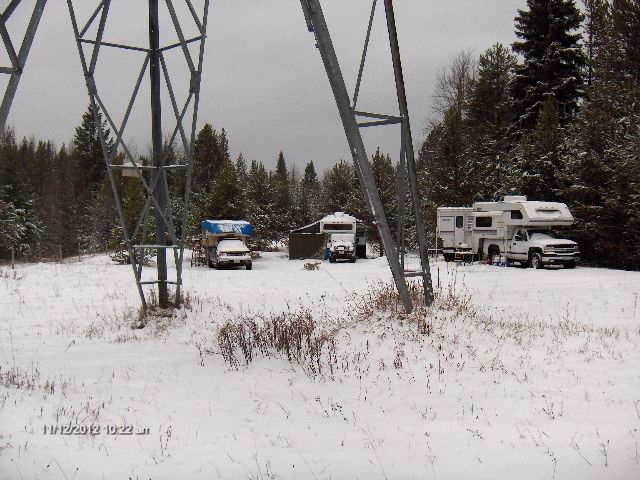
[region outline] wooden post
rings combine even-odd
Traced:
[[[62,246],[63,245],[59,244],[59,260],[61,263],[63,259],[62,254]]]
[[[40,262],[42,262],[43,258],[42,251],[42,245],[41,243],[38,245],[39,255]]]
[[[15,269],[15,249],[12,245],[11,247],[11,268],[14,269]]]

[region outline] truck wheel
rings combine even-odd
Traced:
[[[574,269],[576,267],[576,263],[575,262],[572,262],[564,264],[564,268],[567,269]]]
[[[250,262],[246,264],[246,270],[252,270],[252,263]]]
[[[356,257],[354,257],[350,259],[350,263],[355,263],[356,261]]]
[[[534,252],[530,254],[529,260],[529,264],[532,268],[536,269],[540,269],[544,267],[543,266],[542,258],[541,254],[537,252]]]
[[[453,255],[449,253],[443,253],[443,255],[445,262],[449,262],[453,261]]]

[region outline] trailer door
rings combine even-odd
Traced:
[[[465,217],[462,215],[456,215],[455,219],[454,240],[454,244],[456,247],[465,242]]]

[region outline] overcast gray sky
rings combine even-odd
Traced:
[[[212,0],[200,106],[199,125],[209,122],[217,129],[226,128],[234,158],[241,151],[248,160],[255,158],[272,167],[279,151],[283,150],[288,164],[301,168],[312,158],[320,170],[349,155],[338,114],[313,36],[307,32],[299,0]],[[415,144],[421,143],[431,110],[433,89],[437,73],[462,49],[473,49],[478,55],[496,41],[511,45],[515,37],[513,21],[517,9],[524,6],[526,0],[396,0],[395,4],[400,43]],[[88,102],[66,4],[64,0],[49,0],[8,121],[18,135],[53,140],[58,144],[69,142]],[[323,5],[348,88],[352,93],[372,0],[324,0]],[[358,108],[381,113],[396,113],[394,86],[382,6],[379,2]],[[105,52],[101,56],[98,74],[99,88],[115,118],[120,119],[143,59],[138,53]],[[147,0],[113,0],[105,40],[146,46],[147,41]],[[141,153],[148,147],[149,137],[147,77],[126,136]],[[397,158],[399,139],[397,127],[365,128],[365,141],[370,154],[379,146]],[[174,86],[188,88],[186,70],[177,50],[171,64]],[[80,18],[86,18],[99,0],[75,0]],[[164,130],[172,129],[169,103],[164,101]],[[166,22],[163,26],[163,43],[169,43],[175,35]],[[10,27],[16,32],[25,18],[17,16]],[[185,11],[180,11],[188,31],[191,24]]]

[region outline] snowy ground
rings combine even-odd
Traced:
[[[323,263],[317,271],[304,270],[302,261],[288,261],[280,252],[256,260],[253,270],[219,271],[185,267],[185,282],[193,308],[177,318],[156,320],[140,331],[129,328],[137,316],[137,299],[130,267],[113,265],[105,255],[61,263],[18,265],[15,272],[0,269],[0,479],[186,478],[257,479],[421,479],[425,478],[640,479],[640,273],[585,268],[538,271],[480,265],[454,266],[439,262],[432,265],[434,282],[440,284],[440,308],[420,312],[434,330],[430,335],[419,334],[414,318],[380,312],[353,322],[348,311],[374,284],[391,280],[385,259],[358,261],[355,265]],[[218,325],[242,315],[295,310],[309,307],[321,324],[344,326],[337,333],[334,373],[310,374],[307,368],[281,357],[259,358],[235,370],[223,361],[216,340]],[[43,435],[44,426],[68,424],[101,427],[97,435]],[[109,435],[107,425],[131,425],[142,434]]]

